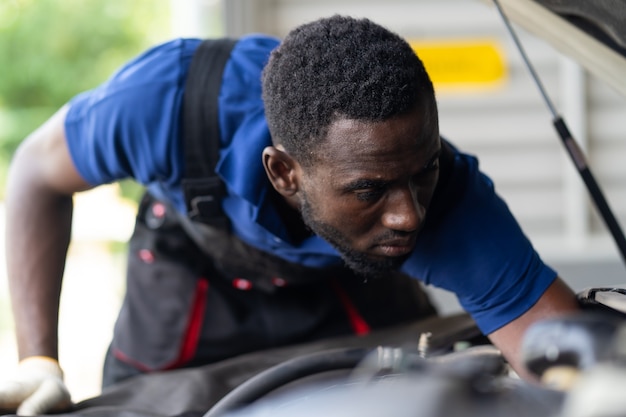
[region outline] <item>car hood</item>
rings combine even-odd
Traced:
[[[499,0],[502,8],[510,20],[551,44],[558,50],[576,61],[594,75],[602,79],[626,98],[626,0]]]

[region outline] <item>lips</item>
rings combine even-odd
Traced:
[[[415,245],[415,238],[409,239],[397,240],[380,243],[376,245],[376,252],[378,252],[384,256],[394,257],[403,256],[409,254],[413,249]]]

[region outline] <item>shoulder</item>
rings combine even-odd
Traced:
[[[446,183],[442,183],[429,209],[426,223],[421,233],[414,253],[405,266],[408,272],[427,283],[454,292],[466,311],[470,312],[483,331],[488,332],[505,324],[521,314],[535,302],[555,278],[556,273],[542,261],[504,201],[498,194],[491,179],[479,169],[478,158],[455,150]]]
[[[235,51],[245,53],[258,53],[260,56],[267,55],[280,44],[280,38],[262,34],[251,34],[239,38],[236,46],[235,47]]]
[[[177,166],[178,156],[176,137],[178,130],[178,116],[188,68],[192,57],[201,40],[197,39],[175,39],[151,47],[128,61],[99,86],[73,98],[65,120],[66,142],[74,158],[74,163],[81,174],[92,184],[110,182],[120,178],[132,177],[143,183],[147,183],[157,178],[174,178],[178,175],[173,166]]]
[[[225,83],[234,81],[233,78],[245,84],[256,84],[260,83],[260,75],[268,60],[271,52],[279,45],[279,40],[273,37],[259,34],[254,34],[241,37],[235,45],[231,53],[230,59],[225,69],[224,77]]]
[[[141,109],[137,104],[166,95],[179,94],[182,90],[191,59],[195,50],[201,41],[197,39],[175,39],[152,47],[126,62],[105,81],[99,86],[72,99],[70,112],[67,116],[70,120],[81,117],[87,112],[92,113],[96,110],[100,111],[122,109],[134,112]]]
[[[130,60],[110,77],[109,83],[113,83],[118,82],[122,83],[135,82],[145,83],[155,80],[183,79],[187,72],[192,58],[195,51],[202,41],[199,39],[188,39],[178,38],[153,46]]]

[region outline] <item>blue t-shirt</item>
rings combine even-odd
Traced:
[[[472,315],[483,332],[488,334],[520,316],[534,304],[556,277],[556,273],[541,261],[503,201],[495,193],[491,180],[480,172],[477,158],[455,150],[454,163],[448,183],[439,198],[439,206],[430,210],[414,252],[404,265],[402,270],[423,282],[454,292],[465,310]],[[180,183],[185,168],[179,132],[182,98],[187,72],[193,53],[201,41],[197,39],[177,39],[154,47],[129,62],[102,85],[71,100],[65,126],[68,146],[77,170],[88,183],[94,186],[130,177],[147,186],[153,195],[171,201],[181,212],[186,210]],[[271,144],[261,97],[261,73],[271,51],[279,43],[278,39],[262,35],[251,35],[239,39],[224,70],[222,87],[219,96],[219,115],[221,134],[221,152],[217,170],[225,183],[228,193],[222,204],[236,235],[250,245],[290,261],[313,267],[336,265],[342,262],[337,251],[321,238],[313,236],[295,244],[290,242],[286,228],[267,196],[270,185],[261,162],[262,149]]]

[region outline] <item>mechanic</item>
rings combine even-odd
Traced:
[[[207,67],[222,76],[219,91],[201,91],[201,96],[218,97],[219,153],[216,169],[225,191],[213,220],[189,219],[190,208],[183,190],[191,152],[183,142],[182,114],[187,75],[200,39],[178,39],[156,46],[130,61],[101,86],[75,97],[25,140],[13,158],[7,192],[7,261],[20,361],[13,382],[0,387],[0,406],[27,415],[59,410],[72,404],[58,361],[58,308],[64,266],[71,233],[73,194],[130,177],[146,187],[129,247],[127,290],[104,366],[104,386],[141,373],[202,365],[251,351],[351,333],[355,334],[436,314],[421,286],[426,283],[455,292],[463,307],[517,370],[521,369],[518,347],[525,329],[536,320],[578,309],[573,291],[539,257],[473,156],[465,154],[440,137],[435,93],[424,66],[404,39],[367,19],[334,16],[307,23],[290,32],[282,42],[262,34],[238,38],[223,67]]]

